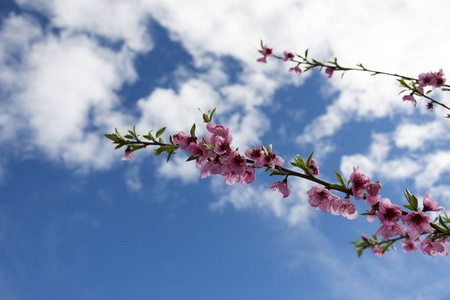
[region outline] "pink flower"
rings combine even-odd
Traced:
[[[380,198],[379,191],[381,188],[381,184],[377,183],[379,182],[373,182],[375,183],[370,183],[368,189],[368,193],[365,201],[368,206],[372,206],[379,202]]]
[[[277,191],[281,194],[283,198],[287,198],[288,197],[290,193],[290,189],[286,183],[281,181],[277,181],[279,182],[275,182],[272,186],[268,187],[273,191]]]
[[[419,75],[419,86],[423,87],[426,86],[431,86],[435,84],[435,78],[432,74],[428,73],[423,73]]]
[[[245,171],[244,175],[241,176],[240,181],[244,186],[248,185],[254,181],[255,179],[256,174],[254,168],[247,166],[245,170]]]
[[[308,201],[311,206],[316,208],[316,210],[321,210],[325,212],[329,212],[331,209],[331,205],[333,201],[341,199],[339,197],[332,194],[329,190],[322,188],[318,186],[314,186],[307,192],[308,196],[309,196]]]
[[[121,159],[122,161],[126,161],[131,160],[134,154],[135,153],[131,151],[130,147],[127,147],[123,156]]]
[[[268,56],[272,56],[274,55],[271,47],[269,49],[267,45],[264,45],[263,50],[260,51],[260,53],[264,56],[261,58],[257,59],[257,62],[267,63],[266,57]]]
[[[256,60],[258,61],[256,62],[267,63],[266,57],[262,57]]]
[[[367,221],[369,222],[371,222],[375,221],[376,217],[376,215],[367,215]],[[369,211],[370,213],[375,212],[376,212],[376,211],[374,207],[371,207]]]
[[[401,216],[402,216],[402,210],[400,206],[391,204],[391,202],[388,198],[384,198],[380,200],[379,205],[379,209],[380,210],[376,211],[376,215],[380,220],[382,224],[388,226],[392,226],[399,221]]]
[[[328,76],[328,78],[331,78],[334,72],[334,68],[330,67],[327,67],[325,71],[325,72]]]
[[[319,176],[319,168],[317,164],[314,159],[311,159],[311,160],[308,172],[305,171],[304,173],[307,175]]]
[[[245,174],[247,165],[246,163],[246,159],[245,157],[240,155],[238,151],[232,150],[229,155],[226,161],[228,166],[230,170],[241,176]]]
[[[404,224],[409,237],[413,240],[417,239],[423,232],[427,232],[431,233],[434,231],[430,224],[432,221],[430,217],[424,212],[420,211],[413,211],[404,216],[401,216],[401,220],[402,220]]]
[[[264,153],[260,147],[252,147],[252,149],[248,148],[245,152],[245,155],[250,159],[254,160],[255,162],[255,166],[259,168],[263,166],[265,162],[264,161]],[[256,160],[257,161],[259,162],[257,166]]]
[[[284,162],[284,160],[280,157],[276,155],[270,151],[268,151],[268,153],[265,157],[266,164],[273,169],[276,167],[274,166],[281,166]]]
[[[223,172],[223,167],[224,165],[218,160],[220,159],[217,159],[206,162],[205,165],[204,163],[200,176],[201,178],[205,178],[211,175],[221,175]]]
[[[350,176],[350,181],[352,185],[353,197],[354,195],[355,200],[359,200],[364,198],[364,193],[363,195],[364,190],[368,188],[370,183],[370,179],[366,176],[361,173],[359,169],[359,167],[353,167],[353,172]]]
[[[366,235],[365,234],[361,234],[361,237],[364,241],[368,241],[368,239]]]
[[[443,86],[445,84],[446,80],[447,79],[443,78],[444,73],[443,72],[441,68],[438,73],[433,73],[434,79],[433,85],[432,83],[433,88],[439,88]]]
[[[339,199],[334,200],[331,205],[331,213],[334,215],[341,215],[351,220],[355,219],[358,217],[358,213],[356,209],[356,207],[350,200],[346,198],[341,199],[337,198]]]
[[[413,240],[409,239],[401,239],[402,247],[403,252],[407,253],[410,252],[416,252],[418,251],[418,247],[414,242]]]
[[[384,238],[382,239],[387,239],[394,236],[401,235],[405,235],[405,232],[403,228],[400,224],[394,223],[394,224],[387,226],[389,225],[383,225],[377,230],[376,235],[378,236],[380,235]]]
[[[423,207],[422,211],[424,212],[429,211],[439,211],[445,209],[442,207],[438,206],[437,201],[433,198],[428,195],[428,192],[426,192],[426,193],[423,200]]]
[[[294,72],[296,75],[301,76],[302,72],[302,70],[300,69],[298,65],[297,66],[289,69],[289,72]]]
[[[380,257],[382,257],[384,255],[383,250],[379,247],[375,247],[372,249],[372,253]]]
[[[448,250],[443,242],[441,242],[437,240],[433,240],[429,237],[428,236],[421,244],[421,249],[424,254],[435,257],[436,252],[438,252],[441,256],[445,256],[444,257],[448,255]]]
[[[284,51],[284,57],[283,61],[286,61],[291,60],[295,57],[293,53],[286,51]]]
[[[411,95],[407,95],[403,96],[402,100],[405,101],[411,101],[414,107],[416,107],[417,103],[416,99]]]

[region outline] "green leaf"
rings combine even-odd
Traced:
[[[195,133],[196,127],[195,123],[194,123],[191,128],[190,130],[190,134],[191,136],[195,136]]]
[[[169,162],[170,159],[173,154],[177,154],[176,153],[172,148],[172,151],[168,152],[167,162]]]
[[[311,160],[313,155],[313,151],[308,158],[306,164],[307,169],[308,171],[311,163]]]
[[[442,227],[446,229],[446,232],[450,232],[450,229],[447,225],[442,219],[440,215],[439,217],[439,223]]]
[[[339,172],[335,170],[336,176],[339,182],[340,182],[343,187],[347,187],[342,177]]]
[[[214,108],[211,112],[209,116],[209,121],[211,121],[216,110],[216,108]]]
[[[117,128],[115,128],[116,136],[123,140],[125,140],[119,132],[118,132]]]
[[[125,138],[130,139],[134,139],[134,137],[132,135],[128,134],[124,136]]]
[[[413,211],[415,209],[410,205],[403,205],[404,207]]]
[[[417,211],[418,209],[418,202],[417,198],[413,195],[412,195],[408,189],[406,189],[405,196],[410,204],[414,211]]]
[[[194,160],[196,160],[196,157],[195,157],[191,155],[186,161],[187,162]]]
[[[115,148],[115,150],[120,148],[124,146],[126,144],[118,144]]]
[[[156,138],[160,137],[164,132],[166,128],[167,127],[164,127],[162,128],[157,131],[155,137],[156,135]]]
[[[286,175],[285,173],[279,170],[272,170],[270,175],[269,173],[269,176],[282,176]]]
[[[331,184],[330,186],[329,184],[329,188],[338,189],[336,190],[341,190],[342,188],[342,186],[340,185],[335,184]]]
[[[114,134],[104,134],[105,137],[115,142],[122,141]]]
[[[358,258],[361,257],[362,253],[363,253],[363,249],[361,248],[357,250]]]

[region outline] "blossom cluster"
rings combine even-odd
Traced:
[[[332,194],[328,189],[317,186],[314,186],[307,192],[309,204],[317,210],[321,210],[325,212],[330,212],[334,215],[342,215],[342,216],[352,220],[357,218],[358,214],[355,204],[350,201],[348,196],[342,199],[337,196]],[[364,191],[369,190],[366,202],[372,203],[376,203],[380,197],[378,193],[381,186],[378,182],[371,183],[369,178],[360,172],[359,167],[355,167],[350,177],[350,181],[352,185],[352,192],[355,200],[359,200],[365,198]]]
[[[285,161],[281,158],[273,153],[271,147],[256,147],[248,148],[245,152],[245,156],[240,154],[238,150],[233,149],[231,145],[233,138],[229,131],[229,127],[211,122],[207,122],[206,128],[209,132],[203,135],[201,139],[192,134],[190,135],[184,132],[179,132],[173,135],[173,141],[180,149],[189,153],[192,157],[196,158],[196,168],[202,168],[200,177],[205,178],[214,175],[221,175],[227,184],[232,185],[239,182],[245,186],[253,182],[255,178],[255,172],[254,168],[259,168],[267,166],[273,169],[277,166],[281,166]],[[279,191],[285,199],[289,195],[290,191],[286,182],[278,182],[270,187],[270,189]],[[253,165],[249,166],[247,158],[253,160]]]

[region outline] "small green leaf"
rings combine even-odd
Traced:
[[[339,182],[340,182],[343,187],[347,187],[342,177],[339,172],[335,170],[336,176]]]
[[[214,108],[211,112],[209,116],[209,121],[211,121],[216,110],[216,108]]]
[[[403,205],[404,207],[408,209],[413,211],[415,209],[410,205]]]
[[[128,134],[124,136],[125,138],[130,139],[134,139],[134,137],[132,135]]]
[[[115,150],[120,148],[124,146],[126,144],[118,144],[115,148]]]
[[[308,171],[311,163],[311,160],[313,155],[313,151],[308,158],[306,164],[307,169]]]
[[[194,123],[191,128],[190,130],[190,134],[191,136],[195,136],[195,133],[196,127],[195,123]]]
[[[187,162],[194,160],[196,160],[196,157],[195,157],[191,155],[186,161]]]
[[[156,138],[160,137],[164,132],[166,128],[167,127],[164,127],[160,129],[156,132]]]

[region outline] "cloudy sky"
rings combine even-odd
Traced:
[[[273,144],[274,151],[288,162],[296,153],[306,157],[313,151],[324,180],[335,181],[334,170],[338,170],[347,178],[356,165],[374,181],[379,180],[383,186],[380,193],[398,205],[405,204],[404,191],[406,187],[421,200],[427,191],[442,205],[450,208],[450,123],[443,108],[428,112],[422,99],[415,108],[403,101],[393,78],[356,73],[337,74],[330,79],[318,72],[308,72],[299,77],[287,71],[295,65],[274,59],[265,64],[257,63],[260,39],[281,56],[284,50],[302,53],[308,48],[310,56],[322,61],[337,56],[341,65],[353,67],[360,62],[370,68],[416,77],[423,72],[443,70],[450,73],[450,43],[445,38],[450,30],[450,2],[442,0],[427,5],[417,0],[378,1],[344,0],[221,1],[103,0],[0,0],[0,193],[0,298],[8,300],[37,299],[444,299],[448,299],[448,258],[431,258],[418,253],[389,252],[381,259],[368,252],[358,259],[350,243],[363,234],[372,235],[380,226],[366,222],[364,216],[352,221],[311,209],[305,193],[313,184],[300,180],[290,180],[291,196],[285,200],[267,188],[275,181],[260,170],[251,186],[227,186],[221,178],[200,179],[194,163],[185,163],[187,156],[179,153],[167,164],[164,158],[153,156],[151,149],[138,151],[130,162],[120,161],[122,154],[102,134],[136,128],[143,134],[167,125],[166,135],[187,130],[196,122],[199,135],[205,131],[200,112],[218,108],[214,121],[229,126],[235,147]],[[448,95],[433,92],[432,97],[449,104]],[[361,214],[367,208],[361,203],[356,204]]]

